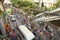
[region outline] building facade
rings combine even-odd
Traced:
[[[43,1],[44,5],[44,6],[49,7],[53,7],[53,5],[57,3],[57,0],[34,0],[34,2],[38,2],[39,3],[39,7],[41,7]]]

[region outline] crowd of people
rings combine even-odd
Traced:
[[[45,40],[46,39],[46,40],[50,40],[53,39],[54,34],[53,31],[53,30],[50,25],[47,24],[43,21],[38,21],[37,23],[36,25],[36,21],[35,23],[33,22],[30,23],[30,25],[26,22],[28,21],[25,21],[26,27],[28,24],[28,28],[29,26],[32,33],[33,31],[33,33],[36,37],[36,40],[43,40],[43,39]],[[38,23],[39,27],[37,27],[37,26]],[[45,36],[45,39],[44,39],[44,38]]]
[[[25,25],[35,35],[35,39],[34,40],[52,40],[53,39],[54,40],[54,35],[55,35],[53,28],[45,22],[43,21],[38,21],[38,22],[29,21],[28,19],[23,19],[23,21],[21,23],[22,25]],[[17,37],[14,29],[8,30],[7,28],[6,30],[8,30],[7,32],[8,36],[9,36],[10,40],[17,40]],[[18,30],[18,26],[16,25],[17,28]],[[7,24],[6,26],[8,26]],[[17,16],[18,17],[18,16]],[[8,32],[9,31],[9,32]]]

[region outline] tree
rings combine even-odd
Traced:
[[[56,6],[59,7],[60,5],[60,0],[57,0]]]
[[[11,0],[11,1],[13,5],[14,6],[21,9],[30,14],[32,14],[32,11],[33,11],[33,15],[34,14],[40,13],[38,11],[34,11],[35,10],[38,9],[39,11],[39,9],[38,5],[34,2],[33,2],[30,0]],[[35,9],[33,10],[32,10],[30,9]],[[37,13],[35,13],[35,12],[36,12]]]

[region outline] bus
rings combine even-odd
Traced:
[[[22,34],[25,38],[27,40],[32,40],[36,37],[35,36],[25,25],[22,25],[18,27]]]

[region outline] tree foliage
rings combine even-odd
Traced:
[[[0,8],[0,16],[3,12]]]
[[[26,1],[28,0],[23,1],[25,0],[11,0],[11,1],[13,5],[14,6],[18,8],[29,7],[35,6],[36,8],[36,4],[31,1]]]
[[[34,15],[35,14],[39,13],[39,11],[38,13],[39,9],[38,5],[30,0],[11,0],[12,3],[14,7],[22,9],[26,12],[30,14],[32,14],[32,10]],[[38,9],[37,11],[35,10]]]
[[[56,6],[59,7],[60,5],[60,0],[57,0]]]

